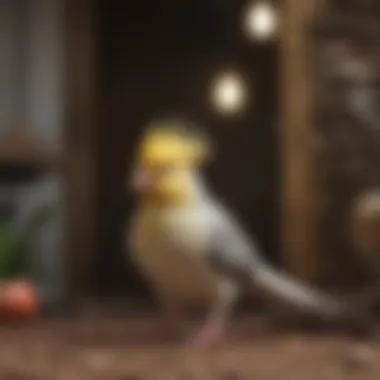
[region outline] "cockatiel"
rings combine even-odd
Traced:
[[[138,199],[137,209],[132,218],[132,224],[129,236],[132,260],[155,292],[170,328],[177,326],[179,316],[178,308],[182,300],[202,300],[208,304],[209,309],[205,322],[192,339],[196,344],[207,345],[216,343],[223,338],[233,307],[244,288],[249,287],[257,289],[262,293],[307,313],[315,314],[334,321],[340,318],[345,311],[341,303],[306,286],[268,264],[261,255],[255,243],[229,211],[206,186],[200,172],[200,168],[207,160],[210,153],[209,146],[205,140],[179,130],[181,122],[162,122],[149,126],[138,148],[132,180],[132,185]]]

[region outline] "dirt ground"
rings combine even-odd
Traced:
[[[146,332],[152,322],[152,318],[120,318],[116,320],[61,321],[41,322],[26,326],[4,326],[0,328],[0,380],[7,380],[77,380],[96,379],[112,380],[153,379],[161,380],[232,379],[264,379],[301,380],[380,379],[380,344],[367,341],[356,341],[352,338],[339,335],[304,334],[269,330],[262,321],[247,318],[237,321],[234,325],[230,340],[225,346],[215,349],[203,350],[182,346],[178,343],[150,342]]]

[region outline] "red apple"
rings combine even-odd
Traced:
[[[5,284],[2,282],[0,282],[0,319],[2,319],[3,318],[5,313],[4,306],[4,294]]]
[[[28,320],[36,316],[38,309],[38,296],[36,291],[32,284],[29,281],[21,279],[17,279],[9,282],[3,287],[2,295],[2,300],[0,308],[3,309],[3,314],[10,320]]]

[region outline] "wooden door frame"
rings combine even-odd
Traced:
[[[65,285],[69,299],[80,297],[88,297],[93,292],[92,273],[94,265],[97,230],[98,226],[98,212],[97,207],[99,156],[98,152],[99,140],[98,136],[101,116],[100,109],[99,83],[100,79],[99,70],[97,27],[97,9],[95,0],[64,0],[65,4],[64,52],[65,66],[66,100],[64,170],[66,188],[65,189]]]
[[[320,203],[320,193],[316,181],[316,164],[314,155],[313,106],[314,102],[313,79],[311,67],[312,48],[309,37],[311,26],[317,14],[324,5],[324,0],[283,0],[282,26],[280,44],[281,53],[280,72],[280,99],[281,109],[278,135],[280,151],[281,173],[281,245],[282,251],[281,255],[286,269],[301,278],[311,281],[317,280],[320,273],[320,258],[318,228],[318,210]]]

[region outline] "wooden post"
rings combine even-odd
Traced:
[[[280,116],[279,135],[279,140],[282,180],[281,213],[283,260],[285,268],[294,274],[306,280],[314,281],[318,273],[318,242],[316,218],[317,197],[314,181],[314,170],[312,146],[313,135],[312,108],[311,48],[308,40],[308,34],[311,20],[314,13],[316,0],[283,0],[283,13],[281,37],[281,59],[280,66],[282,111]]]
[[[66,74],[65,78],[67,85],[66,91],[67,103],[65,126],[66,130],[65,148],[66,212],[66,275],[69,298],[89,295],[91,286],[91,272],[96,244],[97,214],[97,151],[98,143],[97,139],[99,116],[97,112],[99,108],[97,86],[98,78],[95,30],[94,21],[96,17],[95,0],[78,1],[74,0],[65,0],[66,10]]]

